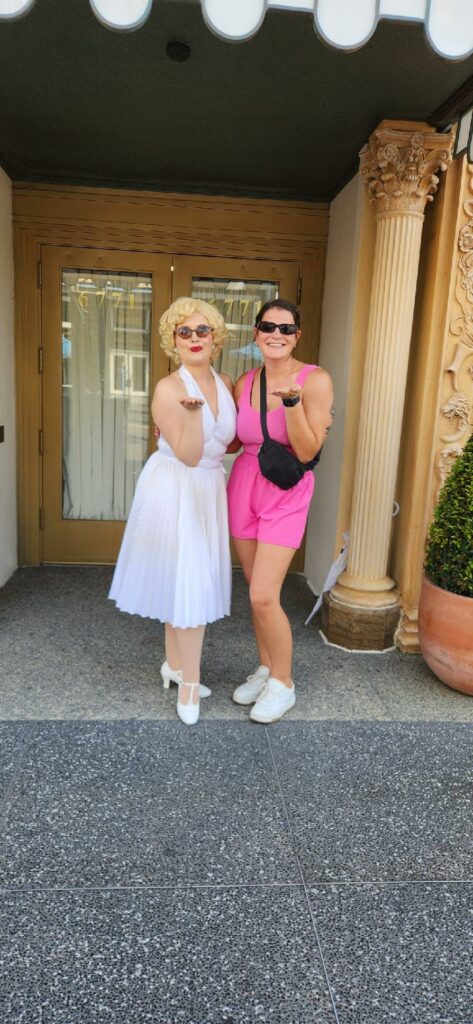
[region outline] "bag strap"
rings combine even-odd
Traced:
[[[266,389],[266,379],[265,368],[263,365],[260,375],[260,420],[263,437],[265,442],[271,439],[267,427],[267,412]],[[307,470],[314,468],[317,463],[319,462],[322,450],[322,447],[315,457],[307,463],[301,463],[305,468]],[[293,458],[297,458],[295,454]]]
[[[270,436],[267,427],[267,412],[266,389],[266,378],[265,369],[264,365],[261,369],[260,378],[260,422],[264,441],[270,440]]]

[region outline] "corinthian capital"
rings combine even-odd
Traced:
[[[450,134],[437,133],[426,124],[415,122],[396,122],[382,121],[360,153],[361,174],[367,185],[371,200],[377,203],[378,213],[393,212],[416,212],[422,214],[428,201],[432,201],[439,182],[438,172],[445,171],[451,159],[453,139]]]

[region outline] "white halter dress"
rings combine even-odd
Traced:
[[[148,617],[182,628],[204,625],[230,613],[231,573],[225,480],[222,461],[227,445],[235,437],[236,413],[232,397],[218,375],[212,370],[217,385],[218,413],[216,420],[193,376],[181,365],[179,373],[188,395],[204,399],[203,414],[204,452],[197,467],[189,467],[177,459],[168,443],[160,436],[158,450],[150,456],[139,477],[109,595],[121,611]]]

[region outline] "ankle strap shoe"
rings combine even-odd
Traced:
[[[178,684],[182,679],[182,674],[181,670],[172,670],[167,661],[164,661],[160,670],[163,682],[163,689],[169,689],[171,682]],[[199,696],[201,700],[211,695],[211,689],[202,684],[199,684]]]
[[[200,705],[199,704],[199,683],[187,683],[181,680],[179,684],[177,704],[177,713],[182,722],[187,725],[191,725],[196,724],[199,718]],[[187,703],[183,704],[180,700],[181,691],[183,687],[191,688]],[[195,695],[197,696],[197,700],[194,702]]]

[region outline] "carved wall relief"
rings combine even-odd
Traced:
[[[455,459],[461,452],[472,431],[473,425],[473,198],[473,165],[469,165],[467,177],[467,197],[463,204],[464,222],[459,232],[458,241],[459,258],[455,290],[452,306],[453,316],[450,321],[446,350],[446,361],[440,408],[440,420],[436,461],[437,478],[436,497],[448,474]]]

